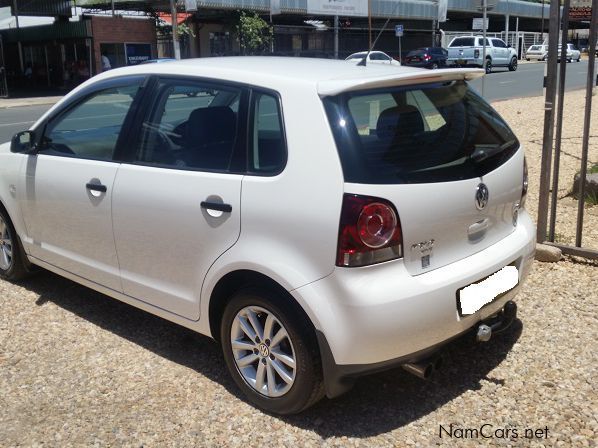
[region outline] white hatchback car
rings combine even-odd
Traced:
[[[349,388],[357,375],[399,365],[424,378],[438,365],[437,352],[448,341],[472,329],[482,341],[514,319],[516,308],[512,300],[533,263],[535,229],[524,205],[528,183],[523,150],[507,124],[465,81],[483,73],[472,69],[435,70],[350,65],[341,61],[250,57],[192,60],[115,69],[97,76],[75,89],[27,130],[0,147],[0,278],[19,280],[36,265],[220,341],[230,374],[252,403],[271,412],[292,413],[303,410],[323,396],[335,397]]]
[[[367,64],[378,64],[398,66],[402,64],[384,52],[380,51],[362,51],[350,55],[344,60],[357,63],[361,62],[367,54]]]

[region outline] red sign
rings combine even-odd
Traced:
[[[569,14],[569,21],[590,21],[592,12],[592,0],[571,0]]]

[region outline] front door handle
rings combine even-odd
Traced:
[[[205,209],[218,211],[227,213],[231,213],[232,211],[232,207],[230,204],[213,202],[209,201],[202,201],[200,205],[201,205],[201,207]]]
[[[106,192],[107,192],[107,188],[106,186],[101,184],[87,183],[86,186],[87,189],[91,191]]]

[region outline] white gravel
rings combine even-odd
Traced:
[[[518,298],[520,323],[483,346],[464,339],[448,348],[444,371],[426,383],[398,369],[361,379],[353,390],[337,400],[325,400],[299,416],[282,418],[266,415],[243,402],[229,377],[218,347],[213,341],[46,272],[17,286],[0,280],[0,446],[247,446],[458,446],[596,446],[598,395],[596,390],[598,277],[597,263],[568,258],[556,264],[537,264]],[[541,97],[499,102],[496,107],[507,119],[527,148],[531,186],[528,207],[535,215],[543,106]],[[577,161],[583,91],[569,94],[564,136],[571,137],[564,149],[570,156],[563,157],[563,193],[571,182]],[[559,205],[558,233],[565,242],[572,238],[571,198]],[[598,243],[595,207],[591,210],[585,242],[596,248]],[[597,162],[597,136],[593,136],[591,160]],[[482,427],[487,439],[470,431]],[[533,438],[526,438],[526,429],[536,431]]]

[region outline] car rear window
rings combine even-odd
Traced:
[[[493,170],[502,164],[516,152],[519,142],[507,124],[492,107],[462,81],[440,84],[430,84],[405,88],[395,88],[350,92],[324,99],[325,105],[343,168],[345,181],[354,183],[385,184],[443,182],[479,177]]]
[[[473,46],[474,46],[474,38],[472,37],[465,37],[461,38],[456,38],[451,42],[450,47]]]
[[[540,50],[541,47],[537,45],[533,45],[535,46],[531,46],[530,49],[532,51],[536,51]]]

